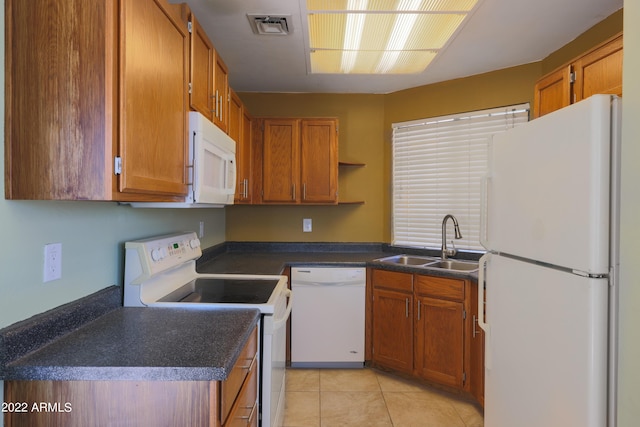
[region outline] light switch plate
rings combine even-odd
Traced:
[[[308,218],[304,218],[306,219],[303,219],[303,232],[312,232],[312,219]]]

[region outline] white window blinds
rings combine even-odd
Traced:
[[[448,214],[453,214],[458,220],[463,239],[454,241],[457,249],[484,250],[479,242],[479,233],[482,178],[487,172],[487,151],[489,136],[528,121],[529,104],[513,106],[393,124],[392,149],[392,211],[393,245],[432,248],[441,248],[442,219]],[[449,243],[453,238],[453,228],[450,220],[446,236]]]

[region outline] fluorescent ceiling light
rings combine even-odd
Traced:
[[[479,0],[307,0],[311,73],[404,74],[422,72],[449,41],[476,5]]]

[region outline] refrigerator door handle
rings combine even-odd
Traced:
[[[490,259],[492,254],[490,253],[486,253],[479,259],[478,282],[478,313],[477,322],[479,326],[485,333],[485,369],[490,370],[492,365],[491,350],[491,330],[490,325],[485,322],[485,266]]]
[[[490,246],[487,233],[488,223],[488,194],[491,178],[489,175],[485,175],[482,179],[481,188],[481,195],[480,218],[480,231],[479,236],[480,244],[486,249],[490,249]]]

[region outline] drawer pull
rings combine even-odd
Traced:
[[[249,371],[250,373],[253,368],[257,359],[258,354],[256,351],[256,353],[251,361],[252,362],[248,365],[245,365],[239,367],[242,369],[248,369],[248,373]]]
[[[242,416],[238,418],[245,420],[247,420],[247,425],[250,425],[255,414],[257,408],[257,404],[258,402],[256,401],[253,406],[253,407],[244,407],[244,409],[249,409],[251,408],[251,411],[249,415],[247,416]]]

